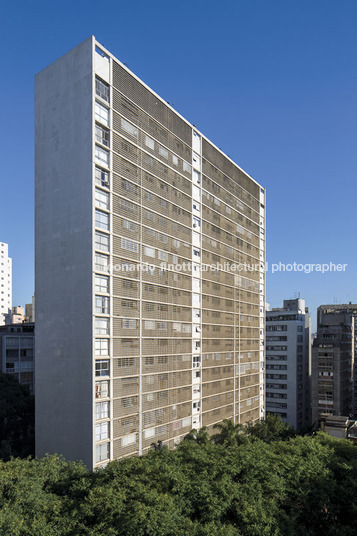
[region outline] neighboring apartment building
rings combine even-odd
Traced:
[[[12,259],[8,255],[8,244],[0,242],[0,325],[5,324],[5,315],[8,314],[11,309],[12,305]]]
[[[294,299],[290,300],[284,300],[282,308],[276,308],[266,312],[266,411],[272,414],[280,416],[284,422],[288,423],[299,431],[306,429],[311,423],[310,383],[311,377],[311,344],[310,340],[311,326],[310,316],[303,299]]]
[[[317,336],[313,343],[312,358],[312,400],[313,422],[317,424],[322,413],[353,418],[356,416],[357,385],[356,380],[356,330],[357,304],[321,305],[317,311]]]
[[[90,468],[122,456],[145,453],[158,440],[171,447],[193,428],[210,427],[226,418],[244,423],[264,417],[265,190],[91,37],[36,76],[36,433],[37,455],[56,451],[71,459],[82,459]],[[255,265],[253,271],[234,272],[231,263]],[[214,264],[218,269],[204,270],[206,264]]]
[[[8,325],[0,326],[0,355],[1,371],[15,376],[19,383],[29,386],[31,393],[34,393],[34,335],[35,325],[30,323],[18,325]]]
[[[13,306],[5,316],[5,323],[6,325],[19,324],[25,322],[25,311],[23,307],[21,306]]]

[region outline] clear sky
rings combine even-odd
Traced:
[[[30,302],[33,291],[33,183],[34,179],[33,136],[33,83],[35,74],[92,34],[134,72],[267,189],[267,259],[270,265],[267,277],[267,300],[273,308],[299,293],[306,299],[314,318],[316,307],[322,303],[357,302],[356,270],[357,262],[356,237],[357,159],[357,60],[357,2],[353,0],[225,0],[137,1],[109,0],[100,3],[89,0],[36,1],[13,0],[2,7],[0,26],[2,41],[0,90],[2,99],[0,240],[8,243],[13,263],[13,305]],[[345,272],[327,273],[271,272],[271,263],[330,263],[348,264]]]

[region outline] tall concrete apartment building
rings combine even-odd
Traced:
[[[300,431],[307,428],[311,422],[310,384],[311,380],[311,323],[309,314],[303,299],[293,299],[291,300],[284,300],[282,308],[276,308],[266,312],[266,411],[272,414],[280,416],[282,420]]]
[[[5,325],[5,315],[8,314],[12,307],[12,259],[8,255],[8,244],[6,243],[0,242],[0,325]]]
[[[91,37],[36,76],[36,431],[37,455],[55,451],[70,459],[81,459],[91,468],[115,458],[144,453],[158,440],[171,447],[193,428],[210,427],[228,417],[242,423],[259,420],[264,414],[265,230],[265,190]],[[215,269],[204,269],[213,263]]]
[[[312,357],[312,400],[313,422],[318,424],[321,414],[331,414],[336,416],[353,417],[357,416],[357,386],[356,361],[357,335],[356,330],[357,304],[321,305],[317,310],[317,334],[313,344]]]

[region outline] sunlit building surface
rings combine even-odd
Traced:
[[[123,456],[146,453],[152,444],[160,441],[171,447],[193,428],[210,427],[226,418],[242,423],[259,420],[264,414],[265,228],[265,190],[91,37],[36,76],[36,431],[37,455],[56,451],[71,459],[82,459],[90,468]]]

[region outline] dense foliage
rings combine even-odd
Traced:
[[[252,536],[287,536],[291,535],[312,536],[339,536],[356,535],[357,504],[357,449],[353,444],[321,434],[311,437],[293,437],[292,431],[276,420],[270,418],[264,422],[244,429],[226,420],[219,428],[217,435],[211,440],[205,430],[192,431],[175,450],[151,450],[147,456],[133,457],[110,463],[105,469],[90,473],[79,463],[68,463],[55,455],[40,460],[18,459],[0,463],[0,536]]]
[[[0,459],[5,460],[9,460],[11,456],[17,457],[26,457],[34,454],[34,398],[30,393],[28,387],[24,385],[20,385],[16,378],[11,375],[0,372]]]

